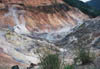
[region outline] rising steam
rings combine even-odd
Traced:
[[[26,23],[24,19],[24,15],[22,13],[20,16],[21,20],[20,18],[21,22],[19,20],[18,16],[18,12],[20,12],[20,10],[18,10],[12,6],[12,7],[9,8],[9,11],[6,15],[5,13],[6,18],[8,16],[12,16],[13,18],[13,22],[14,20],[15,26],[13,28],[16,33],[21,34],[29,34],[30,33],[26,27],[25,25]]]

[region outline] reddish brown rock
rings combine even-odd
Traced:
[[[55,3],[55,1],[58,2],[62,2],[62,0],[2,0],[3,3],[10,4],[16,4],[14,3],[19,4],[23,4],[27,6],[34,6],[45,5],[49,5],[53,3]]]
[[[22,6],[14,5],[16,7],[20,9],[21,10],[17,10],[18,19],[20,23],[24,23],[22,22],[22,18],[23,20],[22,15],[24,15],[24,19],[26,23],[27,28],[31,31],[35,31],[33,30],[37,31],[40,30],[45,31],[49,30],[48,31],[52,30],[56,29],[55,30],[63,27],[68,26],[68,24],[73,27],[74,26],[79,22],[85,19],[88,19],[88,16],[84,14],[80,11],[79,10],[68,5],[63,3],[60,3],[56,5],[51,4],[49,5],[45,5],[39,6],[41,5],[37,6],[29,6],[31,7],[27,6]],[[3,16],[9,12],[7,9],[5,10],[0,11],[0,18],[1,22],[0,26],[8,26],[8,25],[12,26],[16,25],[13,23],[16,21],[12,18],[14,17],[9,16],[7,17]],[[12,5],[8,6],[11,7]],[[40,4],[42,2],[41,0]]]
[[[23,66],[24,65],[20,63],[15,61],[12,57],[3,52],[3,50],[4,49],[0,48],[0,66],[9,66],[10,67],[14,65],[19,65]]]

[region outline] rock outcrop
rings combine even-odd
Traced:
[[[83,20],[85,20],[89,18],[89,17],[76,8],[72,7],[69,5],[65,3],[61,0],[56,0],[56,2],[52,0],[36,0],[38,1],[32,0],[28,1],[26,0],[22,1],[24,0],[2,0],[1,4],[0,2],[1,7],[0,12],[0,27],[7,28],[8,28],[13,31],[14,31],[19,34],[29,34],[27,35],[31,34],[31,37],[36,38],[37,38],[37,35],[39,39],[40,38],[45,39],[50,41],[51,42],[56,41],[54,40],[58,40],[64,37],[68,31],[77,25],[83,22]]]
[[[65,48],[69,48],[73,50],[73,49],[77,49],[81,48],[90,49],[90,50],[95,52],[97,57],[98,55],[100,58],[100,17],[97,17],[97,18],[84,21],[84,23],[77,27],[73,29],[71,33],[70,33],[60,41],[57,42],[57,45],[62,46]]]
[[[64,37],[68,31],[77,25],[81,23],[85,20],[89,18],[89,17],[76,8],[69,6],[71,5],[66,4],[61,0],[36,0],[38,1],[32,0],[28,0],[30,1],[24,0],[1,0],[0,3],[0,57],[1,61],[5,60],[3,64],[6,64],[11,63],[11,65],[15,65],[16,64],[20,65],[24,65],[32,63],[36,64],[40,63],[40,56],[42,56],[46,54],[45,52],[49,52],[53,54],[56,53],[62,53],[64,50],[61,48],[52,43],[50,43],[47,41],[43,40],[37,37],[41,36],[42,38],[46,38],[46,40],[50,40],[53,42],[58,39]],[[69,57],[67,58],[73,57],[71,56],[73,55],[68,53]],[[26,35],[20,35],[22,34],[28,34]],[[51,40],[55,39],[54,40],[54,41]],[[67,60],[65,61],[70,61],[68,60]],[[65,42],[64,40],[63,42]],[[3,50],[3,54],[2,52]]]
[[[0,65],[10,66],[15,65],[27,66],[31,63],[37,64],[40,63],[40,58],[49,53],[53,54],[58,53],[63,51],[59,50],[62,49],[58,47],[51,43],[49,43],[46,41],[42,41],[38,39],[33,39],[29,37],[22,35],[17,34],[8,30],[2,29],[0,29],[0,39],[1,37],[0,42]]]
[[[23,24],[24,22],[26,25],[26,27],[29,31],[34,32],[32,31],[40,32],[40,31],[44,32],[48,32],[54,30],[61,29],[61,28],[70,26],[71,28],[83,20],[88,18],[88,16],[84,14],[80,11],[77,9],[70,6],[66,4],[61,0],[57,0],[57,3],[53,2],[55,1],[52,2],[52,0],[36,0],[38,1],[30,0],[31,1],[23,0],[3,0],[2,4],[6,7],[4,8],[3,6],[1,9],[0,14],[1,12],[0,17],[1,22],[0,26],[12,26],[10,27],[17,25],[19,22],[19,24]],[[30,5],[27,5],[28,4]],[[14,9],[11,9],[12,8]],[[17,24],[16,23],[17,21]]]
[[[86,45],[91,46],[100,46],[99,44],[100,30],[100,26],[99,28],[100,24],[100,17],[97,17],[97,18],[84,21],[82,25],[81,23],[81,25],[74,28],[71,33],[70,33],[62,40],[60,41],[62,41],[61,44],[64,45],[68,44],[70,48],[70,44],[72,46],[77,45],[73,43],[75,43],[79,44],[79,43],[83,45],[85,43],[84,47],[85,46],[88,46]],[[95,43],[96,42],[98,43]]]
[[[86,65],[86,66],[82,66],[82,68],[85,68],[86,67],[86,69],[90,67],[88,66],[93,67],[97,66],[99,69],[100,64],[100,60],[99,62],[100,56],[100,17],[97,17],[97,18],[84,21],[83,24],[80,25],[71,30],[72,31],[68,34],[61,40],[57,42],[56,41],[56,45],[65,48],[63,49],[68,49],[72,52],[75,53],[72,55],[75,55],[76,52],[81,52],[78,50],[83,50],[81,51],[85,50],[88,51],[92,54],[94,54],[94,56],[91,56],[96,58],[92,60],[93,62],[92,61],[93,64]]]

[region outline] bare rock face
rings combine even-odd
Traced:
[[[0,40],[0,65],[8,66],[17,65],[23,66],[27,66],[31,63],[33,63],[37,65],[39,62],[40,64],[40,58],[49,53],[53,54],[58,53],[60,52],[60,48],[55,46],[54,44],[50,43],[49,43],[46,41],[44,41],[33,39],[29,37],[21,35],[19,35],[13,32],[8,31],[4,29],[5,30],[0,31],[0,33],[3,33],[0,36],[0,38],[3,38],[1,39]],[[3,32],[6,32],[4,33]]]
[[[24,66],[24,64],[19,63],[13,60],[11,56],[8,55],[2,51],[1,53],[0,51],[0,66],[5,66],[9,66],[9,67],[13,65],[20,65]],[[1,52],[2,47],[0,50]],[[1,68],[2,67],[0,67],[0,68]]]
[[[96,48],[97,46],[98,50],[100,45],[99,39],[100,41],[100,27],[99,29],[100,23],[99,24],[100,20],[100,17],[97,17],[97,18],[84,21],[83,24],[82,24],[79,26],[73,29],[73,32],[69,33],[62,41],[61,45],[66,45],[67,43],[69,47],[75,47],[76,46],[77,48],[77,45],[82,46],[80,45],[89,46],[91,47],[92,46]],[[66,42],[63,42],[64,41]]]
[[[55,39],[58,40],[64,37],[68,31],[77,25],[83,22],[83,20],[85,20],[89,18],[89,17],[80,11],[76,8],[70,6],[66,4],[61,0],[57,0],[57,2],[55,2],[51,0],[41,0],[35,1],[33,0],[29,1],[24,0],[24,1],[15,0],[7,1],[5,0],[1,3],[4,5],[0,10],[1,10],[0,13],[0,27],[8,28],[13,31],[14,31],[19,34],[32,34],[32,37],[38,38],[37,37],[38,34],[39,38],[43,38],[50,41],[54,41]],[[23,2],[25,1],[25,3]],[[45,5],[44,3],[45,1]],[[19,3],[20,2],[22,3]],[[30,4],[31,3],[33,4]],[[28,4],[30,5],[27,5]]]
[[[15,3],[19,4],[23,4],[27,6],[36,6],[43,5],[47,5],[51,4],[55,2],[61,2],[63,0],[36,0],[38,1],[32,0],[29,1],[25,0],[2,0],[3,3],[10,4],[17,4]]]
[[[59,47],[57,47],[53,44],[46,41],[40,40],[41,39],[36,39],[30,38],[35,36],[38,37],[42,35],[42,37],[47,39],[50,40],[55,39],[56,41],[56,38],[61,38],[65,36],[68,31],[77,25],[83,22],[83,20],[85,20],[89,18],[88,16],[84,14],[76,8],[70,6],[66,4],[61,0],[54,1],[54,0],[17,0],[1,0],[0,3],[0,51],[2,51],[2,48],[4,53],[0,52],[0,58],[2,58],[0,61],[5,60],[4,63],[5,64],[11,63],[11,65],[17,64],[20,65],[20,63],[25,64],[27,64],[32,63],[37,64],[40,62],[38,54],[43,56],[43,55],[46,50],[47,53],[49,49],[49,52],[54,53],[61,52]],[[20,34],[31,34],[33,35],[29,37],[21,35]],[[4,28],[8,29],[11,31],[5,30],[1,30]],[[36,34],[36,35],[34,34],[35,32]],[[17,32],[18,34],[16,34]]]
[[[61,0],[57,0],[57,5],[54,1],[50,0],[38,0],[36,1],[32,0],[28,1],[24,0],[3,0],[2,4],[3,3],[6,6],[8,6],[8,8],[6,7],[0,11],[1,15],[0,14],[1,18],[0,16],[1,23],[0,26],[12,26],[10,27],[20,24],[25,24],[25,26],[28,30],[29,31],[34,32],[32,31],[41,32],[39,31],[45,32],[49,32],[53,30],[62,29],[60,28],[68,27],[68,26],[72,28],[73,27],[83,20],[88,18],[88,16],[84,14],[80,11],[77,9],[70,6],[66,4],[62,1]],[[25,4],[22,5],[22,3],[23,3]],[[20,2],[21,4],[19,4]],[[27,5],[28,4],[30,5]],[[12,8],[14,9],[11,9]]]
[[[100,24],[100,17],[96,17],[98,18],[87,20],[88,21],[84,21],[84,23],[77,27],[72,30],[74,31],[70,33],[65,37],[61,40],[57,42],[57,45],[62,46],[65,48],[69,48],[73,50],[74,48],[74,50],[78,48],[78,49],[81,48],[79,49],[85,48],[86,49],[90,49],[90,51],[95,53],[96,57],[96,58],[100,57],[100,26],[99,28]]]

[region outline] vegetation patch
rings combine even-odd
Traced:
[[[65,0],[63,1],[70,5],[77,8],[86,14],[87,14],[92,17],[96,17],[100,15],[100,10],[97,9],[88,5],[88,4],[81,2],[83,1],[75,0]]]
[[[48,55],[42,58],[41,61],[42,69],[60,69],[60,61],[58,55],[50,54],[48,54]]]

